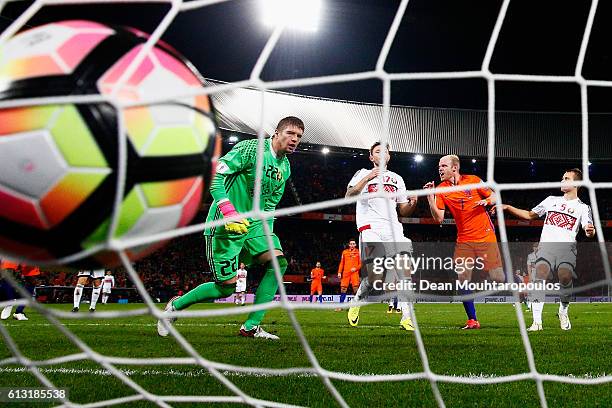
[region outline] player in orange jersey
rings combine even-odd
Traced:
[[[341,291],[340,304],[345,301],[347,292],[349,285],[352,287],[353,294],[356,292],[360,284],[359,273],[361,266],[361,262],[359,250],[357,247],[356,240],[351,239],[348,244],[348,248],[342,251],[341,260],[338,269],[338,276],[341,280],[340,287],[341,285]],[[341,311],[341,309],[337,307],[336,311]]]
[[[324,271],[321,267],[321,263],[316,261],[316,267],[311,270],[310,279],[311,277],[311,283],[310,298],[309,300],[312,304],[314,292],[318,293],[319,303],[322,303],[322,280],[327,278],[324,276]]]
[[[464,190],[445,193],[431,194],[427,196],[429,205],[433,218],[440,223],[444,220],[445,208],[448,208],[455,220],[457,231],[457,243],[455,249],[454,257],[456,264],[460,259],[464,267],[462,273],[457,273],[458,281],[471,281],[473,263],[465,260],[478,260],[483,264],[491,279],[500,282],[505,282],[500,253],[497,244],[494,226],[485,207],[495,204],[495,199],[490,189],[481,187],[473,189],[470,185],[483,182],[478,176],[460,174],[460,161],[457,155],[446,155],[439,160],[439,174],[441,182],[437,187],[466,186]],[[480,329],[480,324],[477,319],[473,300],[462,302],[469,320],[462,329]],[[423,189],[430,189],[435,187],[435,183],[431,181],[425,185]],[[472,293],[468,290],[459,290],[461,295]]]

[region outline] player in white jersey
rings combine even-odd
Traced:
[[[537,252],[535,282],[545,283],[551,272],[556,270],[560,284],[562,288],[560,305],[558,314],[562,330],[571,330],[571,325],[568,314],[569,303],[575,275],[576,255],[576,237],[581,226],[588,238],[594,237],[595,231],[590,207],[581,201],[578,197],[578,188],[574,186],[562,185],[561,190],[564,196],[549,196],[530,211],[516,208],[505,204],[502,209],[517,217],[528,220],[536,219],[545,215],[545,219]],[[542,313],[545,299],[543,291],[538,291],[532,302],[533,323],[529,331],[542,331]],[[562,184],[582,180],[582,172],[578,169],[572,169],[565,172],[562,179]]]
[[[115,285],[115,279],[110,270],[107,270],[103,280],[102,283],[102,304],[106,304],[111,293],[112,289]]]
[[[384,242],[395,243],[411,243],[410,239],[404,236],[402,224],[398,221],[397,210],[401,216],[408,216],[412,214],[417,205],[417,197],[407,197],[405,183],[401,176],[387,169],[387,165],[390,159],[388,147],[377,142],[372,145],[369,158],[373,165],[372,169],[360,169],[353,177],[347,187],[346,197],[359,195],[361,199],[356,203],[356,218],[357,228],[360,233],[360,248],[362,252],[362,261],[369,270],[371,268],[372,254],[363,254],[366,243]],[[402,311],[402,316],[400,324],[406,330],[413,331],[414,329],[409,313],[408,302],[402,301],[398,305]],[[366,297],[373,290],[369,278],[363,278],[353,300],[359,301]],[[349,325],[357,326],[359,319],[359,307],[350,307],[348,314]],[[369,199],[370,194],[378,192],[381,184],[385,192],[395,193],[399,192],[398,196],[391,198],[378,197]],[[409,279],[410,271],[395,271],[395,277],[388,273],[385,279],[389,281],[395,279],[397,274],[403,274],[399,279]],[[388,248],[385,244],[385,256],[392,256],[396,254],[396,248],[391,243]]]
[[[78,273],[78,280],[73,295],[73,307],[72,312],[78,312],[81,299],[83,292],[84,286],[88,284],[91,278],[93,284],[92,285],[93,289],[91,298],[89,312],[93,313],[100,295],[101,289],[101,282],[104,275],[104,269],[99,269],[95,270],[80,270]]]
[[[526,279],[525,283],[535,282],[536,276],[536,270],[537,252],[538,244],[534,243],[532,247],[532,253],[528,254],[526,264],[527,262],[527,272]],[[531,312],[531,307],[532,303],[528,292],[526,293],[527,297],[527,310]]]
[[[237,271],[236,289],[235,294],[236,292],[235,304],[245,305],[246,294],[245,294],[247,286],[247,272],[246,267],[244,263],[240,263],[239,268]]]

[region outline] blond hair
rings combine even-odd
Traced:
[[[447,155],[442,158],[446,158],[450,159],[451,163],[451,166],[457,166],[458,170],[460,167],[460,160],[458,156],[453,154],[454,155]]]

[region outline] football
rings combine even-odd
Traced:
[[[214,170],[213,164],[220,147],[213,106],[207,95],[189,96],[203,86],[202,78],[192,65],[169,46],[160,42],[139,61],[135,61],[147,38],[146,34],[127,28],[110,26],[88,21],[72,20],[51,23],[23,31],[8,40],[0,50],[0,101],[62,96],[103,95],[116,102],[54,103],[34,101],[23,106],[0,109],[0,253],[6,256],[47,263],[68,260],[76,266],[111,265],[117,263],[117,256],[103,246],[108,239],[133,239],[189,225],[197,212]],[[126,251],[132,260],[151,252],[155,246],[143,245]],[[167,95],[179,95],[180,99],[164,100]],[[118,103],[133,105],[117,109]]]

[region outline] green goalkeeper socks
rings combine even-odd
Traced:
[[[199,303],[207,300],[223,298],[227,297],[234,293],[236,287],[236,283],[225,285],[219,284],[215,282],[207,282],[198,286],[177,299],[173,303],[173,307],[177,310],[182,310],[196,303]]]
[[[270,302],[273,300],[278,288],[278,282],[276,278],[272,262],[268,262],[265,266],[265,273],[256,292],[254,304],[260,304]],[[260,324],[267,310],[261,310],[250,313],[246,322],[245,325],[246,330],[250,330],[254,327]],[[277,258],[280,267],[281,277],[285,273],[288,264],[284,256],[281,256]]]

